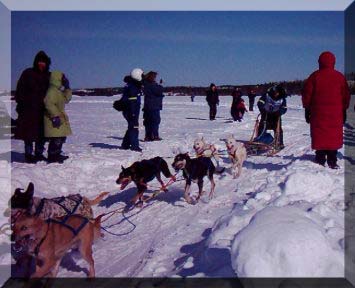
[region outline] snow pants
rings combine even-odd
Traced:
[[[143,123],[145,127],[145,137],[152,140],[155,139],[159,138],[159,126],[161,122],[160,111],[161,110],[145,110],[143,114],[143,119],[144,119]]]
[[[123,140],[122,145],[121,145],[123,149],[133,149],[131,150],[139,149],[139,139],[138,141],[139,133],[139,111],[135,114],[133,114],[125,111],[124,110],[123,115],[127,122],[128,123],[128,127]]]

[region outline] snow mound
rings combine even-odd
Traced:
[[[257,213],[251,220],[249,225],[239,232],[233,241],[231,255],[233,268],[239,277],[343,277],[344,267],[342,263],[342,254],[332,249],[330,243],[326,237],[324,229],[307,217],[307,213],[298,208],[287,206],[289,207],[268,207]]]
[[[287,204],[291,202],[300,201],[306,201],[312,203],[318,203],[319,201],[323,201],[330,197],[333,191],[334,183],[336,179],[333,174],[331,178],[328,173],[321,171],[312,172],[308,171],[298,171],[287,177],[283,193],[279,200],[276,202],[279,206]]]

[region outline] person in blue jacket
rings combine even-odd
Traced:
[[[164,95],[163,92],[163,87],[156,82],[156,77],[158,73],[153,71],[151,71],[144,75],[143,86],[144,97],[143,118],[144,119],[143,123],[145,127],[145,141],[159,141],[163,139],[159,135],[159,126],[161,121],[160,112],[163,106],[162,104]]]
[[[279,148],[282,149],[284,148],[283,135],[281,116],[287,112],[286,91],[280,84],[275,86],[268,89],[266,94],[262,96],[259,100],[257,104],[261,114],[261,118],[260,123],[258,129],[258,133],[257,137],[261,136],[266,130],[273,130],[276,136],[278,121],[280,121],[279,132],[279,143],[276,143]]]
[[[139,142],[138,138],[139,134],[139,117],[141,102],[142,88],[142,84],[143,70],[139,68],[136,68],[131,71],[130,76],[125,76],[124,80],[127,84],[124,88],[122,98],[125,104],[125,108],[123,110],[123,115],[126,120],[128,124],[128,128],[126,132],[122,143],[120,148],[126,150],[130,149],[134,151],[141,152],[142,150],[139,146]]]

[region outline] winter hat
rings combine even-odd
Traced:
[[[33,63],[33,67],[36,69],[38,69],[38,64],[39,62],[43,62],[47,64],[46,70],[48,71],[49,69],[50,63],[51,65],[51,60],[45,52],[41,50],[36,55]]]
[[[210,88],[215,87],[217,86],[213,83],[211,83],[210,86]]]
[[[139,81],[141,81],[142,80],[143,70],[139,68],[136,68],[132,70],[130,74],[133,79]]]
[[[333,68],[335,67],[336,59],[335,55],[332,52],[326,51],[322,53],[321,53],[318,60],[319,66],[320,69],[327,68]]]
[[[148,73],[144,75],[146,77],[143,77],[149,81],[154,81],[158,73],[154,71],[149,71]]]

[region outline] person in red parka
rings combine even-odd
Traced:
[[[335,65],[336,59],[333,53],[327,51],[322,53],[319,57],[319,69],[311,74],[307,80],[303,89],[302,96],[303,107],[305,108],[305,114],[306,122],[310,124],[311,131],[312,149],[316,150],[315,162],[324,166],[326,161],[331,169],[336,169],[340,167],[337,164],[337,150],[341,148],[343,144],[343,125],[346,119],[346,111],[349,107],[350,95],[348,84],[343,74],[334,69]]]

